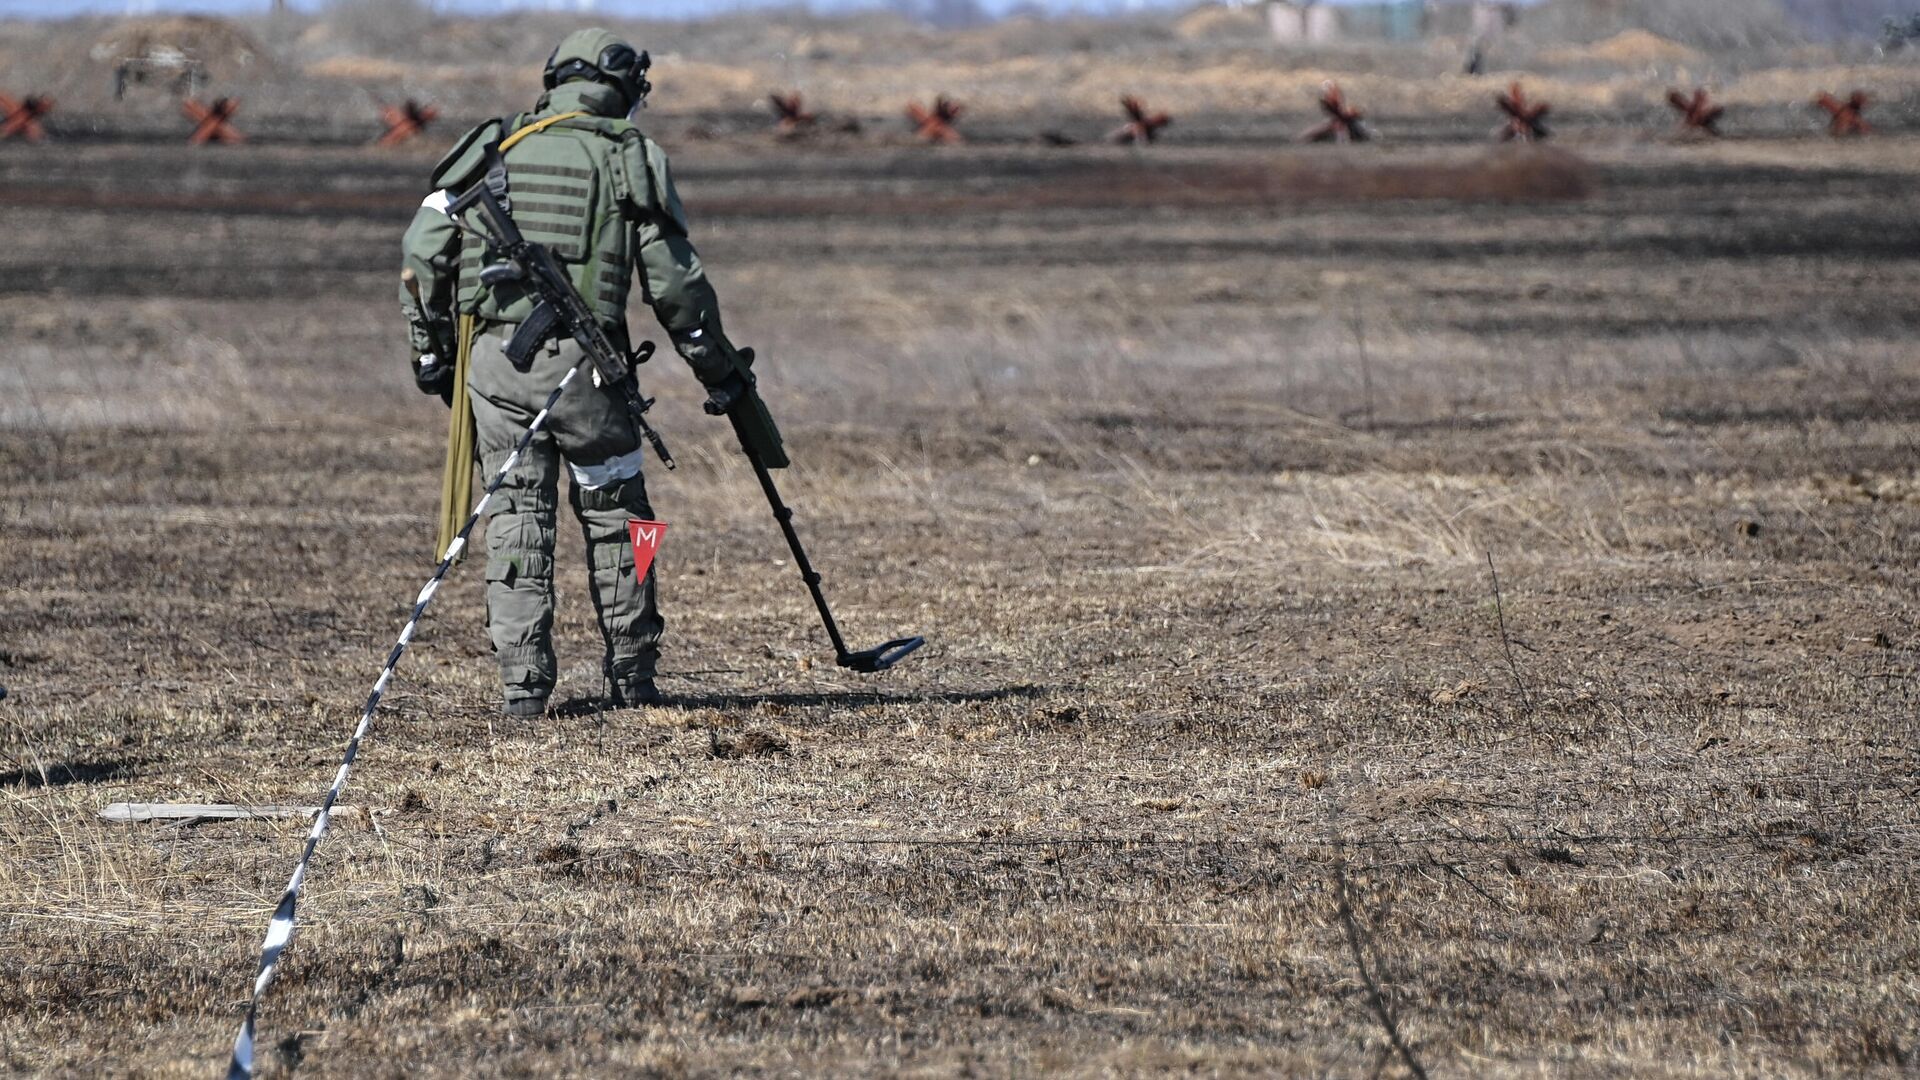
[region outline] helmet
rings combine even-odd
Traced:
[[[549,91],[566,82],[584,79],[614,87],[622,93],[630,107],[643,101],[652,86],[645,76],[650,67],[650,58],[647,52],[637,50],[607,30],[595,28],[577,31],[564,38],[547,60],[543,75],[544,85]]]

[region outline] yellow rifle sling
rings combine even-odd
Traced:
[[[573,111],[549,117],[528,125],[502,140],[499,147],[500,152],[504,154],[524,138],[566,120],[590,115],[584,111]]]
[[[473,494],[473,469],[475,461],[475,430],[470,398],[466,389],[476,322],[474,316],[462,314],[458,322],[458,343],[454,376],[454,397],[452,401],[435,558],[442,558],[471,511]],[[500,152],[504,153],[525,138],[566,120],[590,115],[582,110],[548,117],[522,128],[500,142]]]
[[[473,471],[475,460],[475,429],[470,397],[467,388],[472,348],[477,326],[474,316],[463,314],[458,319],[452,407],[450,416],[435,560],[442,558],[472,509]]]

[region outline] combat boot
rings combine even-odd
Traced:
[[[547,710],[548,700],[547,696],[506,698],[501,711],[507,717],[527,719],[543,716]]]
[[[611,688],[610,705],[615,708],[657,707],[666,704],[666,698],[657,688],[652,677],[627,681],[613,681],[609,683]]]

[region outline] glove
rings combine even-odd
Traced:
[[[709,387],[709,397],[702,407],[708,415],[719,416],[729,414],[753,388],[753,384],[737,368],[718,384]],[[741,348],[736,351],[742,367],[750,367],[755,357],[754,351],[750,348]]]
[[[454,378],[454,366],[442,360],[434,353],[422,353],[413,364],[413,374],[416,385],[422,393],[438,395],[447,405],[451,406]]]
[[[726,415],[734,409],[750,390],[751,386],[738,371],[731,373],[719,384],[709,387],[709,395],[703,406],[704,411],[709,415],[716,416]]]

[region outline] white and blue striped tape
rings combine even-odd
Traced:
[[[332,810],[345,786],[354,761],[380,701],[389,686],[398,663],[414,635],[421,618],[452,565],[464,549],[470,533],[491,499],[546,422],[552,408],[581,367],[577,363],[557,384],[519,442],[495,474],[429,580],[420,591],[408,619],[366,701],[357,726],[346,747],[341,764],[312,825],[299,860],[273,914],[262,947],[259,966],[246,1013],[234,1043],[227,1076],[228,1080],[249,1080],[254,1075],[256,1020],[262,999],[274,980],[281,956],[294,939],[297,900],[314,852],[328,831]]]

